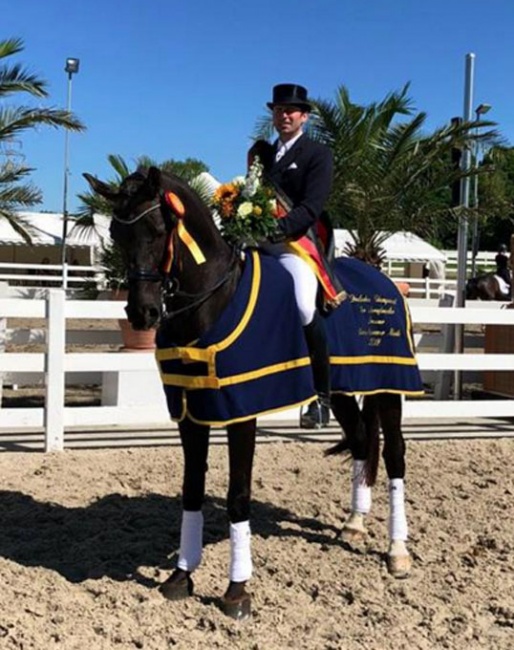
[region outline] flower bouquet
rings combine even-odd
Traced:
[[[263,182],[263,167],[257,156],[252,164],[246,177],[239,177],[228,183],[220,185],[215,192],[212,201],[212,208],[216,210],[220,217],[220,227],[223,237],[231,244],[240,248],[258,246],[261,242],[277,232],[277,204],[274,190]]]

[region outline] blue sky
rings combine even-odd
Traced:
[[[312,97],[331,99],[339,85],[346,85],[354,101],[365,104],[379,99],[411,82],[410,93],[417,109],[428,113],[428,128],[435,128],[464,112],[465,57],[469,52],[476,54],[474,104],[488,103],[494,106],[489,115],[510,143],[514,143],[513,79],[514,57],[514,0],[429,0],[261,0],[255,3],[242,0],[91,0],[85,3],[60,0],[3,0],[1,38],[21,37],[26,49],[16,58],[49,82],[50,98],[43,105],[65,108],[68,82],[64,67],[67,56],[80,58],[80,71],[72,80],[72,109],[88,127],[84,134],[69,134],[70,171],[68,209],[77,207],[76,194],[87,187],[81,175],[84,170],[104,179],[110,176],[107,154],[121,154],[130,162],[143,153],[159,160],[195,157],[205,162],[218,179],[224,181],[244,172],[247,151],[258,118],[264,116],[274,83],[291,82],[306,85]],[[22,136],[19,146],[27,164],[36,168],[32,179],[44,192],[43,209],[62,211],[64,133],[47,128]]]

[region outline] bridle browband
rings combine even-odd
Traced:
[[[155,269],[135,269],[128,272],[127,277],[129,283],[138,281],[157,282],[163,282],[162,294],[164,306],[164,318],[171,319],[203,304],[207,299],[228,282],[234,271],[239,257],[233,248],[232,255],[227,269],[222,278],[207,290],[197,293],[190,293],[178,290],[178,283],[170,277],[170,273],[161,268]],[[113,219],[123,225],[131,225],[137,222],[150,213],[158,209],[162,212],[163,198],[160,194],[158,201],[131,219],[121,219],[113,215]],[[173,299],[192,299],[190,303],[179,309],[172,311],[167,311],[167,302]],[[176,225],[169,228],[168,238],[172,238]]]

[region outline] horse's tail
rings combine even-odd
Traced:
[[[344,453],[350,451],[348,442],[346,438],[343,439],[333,446],[329,448],[324,451],[324,456],[330,456]]]
[[[324,451],[324,456],[330,456],[338,454],[347,454],[348,458],[356,456],[355,451],[359,458],[364,451],[366,458],[364,468],[364,477],[367,485],[373,486],[377,479],[380,449],[380,423],[377,399],[373,396],[364,397],[363,407],[361,412],[355,407],[352,429],[356,427],[354,436],[350,438],[343,437],[338,443]],[[346,402],[339,406],[344,409],[347,416],[351,408]]]

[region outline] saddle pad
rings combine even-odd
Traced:
[[[157,347],[156,354],[171,416],[179,421],[186,416],[197,423],[221,426],[308,403],[315,395],[309,358],[303,331],[295,301],[291,276],[272,257],[252,251],[246,254],[242,276],[234,296],[213,327],[192,346],[176,347],[166,340],[165,327],[158,330],[156,339]]]
[[[338,258],[334,264],[336,273],[347,293],[347,299],[325,319],[330,349],[332,391],[350,394],[371,394],[384,391],[416,396],[422,395],[424,391],[416,360],[409,309],[406,300],[392,281],[379,270],[355,258]]]

